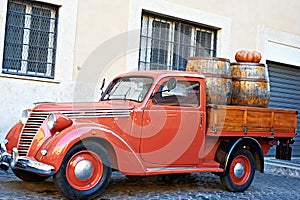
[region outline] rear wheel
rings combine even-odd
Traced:
[[[241,149],[235,153],[229,161],[227,168],[224,175],[220,176],[220,179],[223,185],[227,190],[235,192],[241,192],[247,189],[251,184],[253,180],[255,172],[255,163],[254,159],[252,155],[249,151],[245,149]]]
[[[71,199],[90,199],[102,194],[105,189],[109,183],[112,171],[111,168],[111,163],[109,155],[103,146],[93,142],[85,143],[86,144],[81,143],[75,146],[67,153],[59,170],[55,175],[54,178],[55,183],[59,190],[66,196]]]

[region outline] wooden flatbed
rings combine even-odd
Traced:
[[[215,105],[208,105],[207,112],[207,135],[212,136],[253,136],[260,137],[258,136],[269,137],[295,137],[296,133],[297,121],[297,111],[292,110],[288,110],[268,108],[251,107],[241,106]]]

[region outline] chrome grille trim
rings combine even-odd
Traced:
[[[26,156],[34,138],[36,134],[45,120],[49,115],[51,113],[39,112],[32,112],[29,117],[26,123],[23,128],[20,138],[18,146],[19,154],[21,156]]]
[[[107,110],[103,109],[105,110],[92,110],[74,111],[66,111],[60,112],[64,115],[70,118],[92,118],[94,117],[99,118],[103,118],[118,117],[116,118],[123,117],[129,117],[130,115],[131,110]]]

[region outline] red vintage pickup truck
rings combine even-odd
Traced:
[[[264,172],[264,156],[272,145],[278,145],[277,158],[286,157],[290,152],[290,145],[296,135],[297,111],[253,107],[216,105],[206,105],[206,85],[204,76],[194,72],[153,71],[148,72],[131,72],[117,76],[107,87],[103,93],[99,102],[91,103],[48,103],[40,104],[32,109],[23,111],[21,121],[10,130],[5,139],[1,144],[0,167],[4,170],[11,168],[15,175],[25,181],[42,181],[52,176],[57,187],[66,196],[71,199],[90,199],[102,194],[109,182],[113,170],[117,170],[128,176],[142,176],[179,173],[212,172],[220,176],[220,180],[228,191],[244,191],[250,186],[256,170]]]

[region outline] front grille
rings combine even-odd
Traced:
[[[34,138],[36,134],[45,120],[49,115],[49,113],[32,112],[29,117],[26,123],[23,128],[20,138],[18,147],[19,155],[22,156],[26,156]]]

